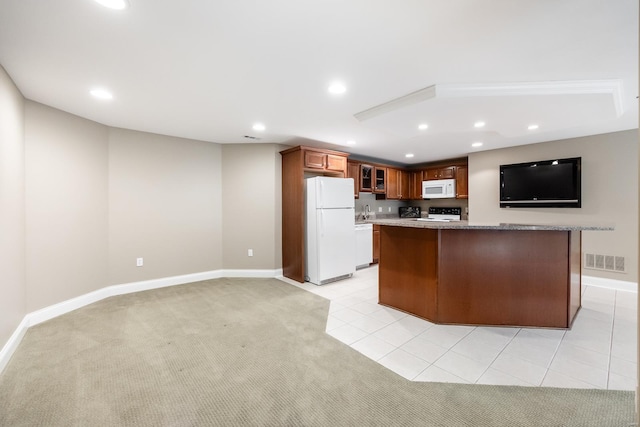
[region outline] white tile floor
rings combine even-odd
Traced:
[[[582,307],[571,330],[438,325],[378,304],[377,265],[356,272],[352,278],[321,286],[308,283],[302,284],[283,278],[287,282],[331,300],[326,329],[327,333],[389,369],[410,380],[483,384],[635,390],[637,366],[637,294],[588,286],[583,286]]]

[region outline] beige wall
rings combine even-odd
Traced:
[[[476,153],[469,155],[469,219],[475,221],[526,223],[605,223],[615,225],[615,231],[588,231],[583,233],[583,252],[626,257],[627,274],[584,269],[582,274],[592,276],[633,282],[637,282],[638,260],[638,130],[619,132]],[[522,208],[500,209],[499,204],[499,165],[506,164],[568,157],[582,157],[582,208]]]
[[[0,261],[0,349],[14,331],[26,313],[25,245],[24,174],[24,99],[4,69],[0,65]]]
[[[281,255],[281,156],[279,152],[287,147],[273,144],[233,144],[222,146],[223,162],[223,180],[222,201],[224,229],[223,234],[224,257],[223,262],[225,269],[278,269],[282,268]],[[248,249],[253,249],[254,256],[250,258],[247,254]]]
[[[111,285],[222,269],[221,147],[216,144],[112,128],[30,101],[26,101],[25,114],[26,200],[26,238],[26,313]],[[135,259],[144,257],[144,266],[136,268]]]
[[[221,150],[218,144],[189,140],[146,133],[112,128],[109,133],[109,284],[118,284],[222,269],[222,237],[221,176]],[[139,256],[144,259],[144,266],[136,268],[136,260]]]
[[[26,101],[25,108],[26,123],[25,132],[26,162],[26,245],[27,311],[32,311],[105,287],[107,283],[108,253],[107,249],[108,205],[107,193],[108,181],[107,155],[108,151],[108,127],[31,101]]]

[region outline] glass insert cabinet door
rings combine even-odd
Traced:
[[[362,164],[360,166],[360,192],[371,192],[373,189],[373,166]]]
[[[360,192],[386,193],[386,168],[364,164],[360,164]]]
[[[374,192],[379,193],[385,193],[386,189],[386,168],[374,168],[375,178],[375,188]]]

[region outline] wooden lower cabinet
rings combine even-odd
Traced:
[[[373,259],[372,263],[377,263],[379,262],[380,254],[380,226],[374,224],[373,227]]]

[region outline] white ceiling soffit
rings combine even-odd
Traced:
[[[602,94],[610,95],[616,112],[616,118],[623,114],[622,81],[618,79],[609,80],[559,81],[479,84],[439,84],[430,86],[373,107],[355,114],[354,117],[360,121],[368,120],[380,115],[435,98],[464,98],[481,96],[486,97],[512,96],[567,95]]]
[[[621,80],[590,80],[577,81],[476,84],[441,84],[431,86],[358,113],[354,116],[368,126],[382,130],[405,140],[415,138],[426,140],[449,133],[465,140],[485,140],[500,137],[522,137],[531,133],[527,128],[531,124],[541,125],[545,132],[582,126],[587,123],[594,123],[615,119],[623,113]],[[486,121],[486,128],[474,129],[472,124],[477,121]],[[417,129],[420,123],[429,123],[428,131]]]

